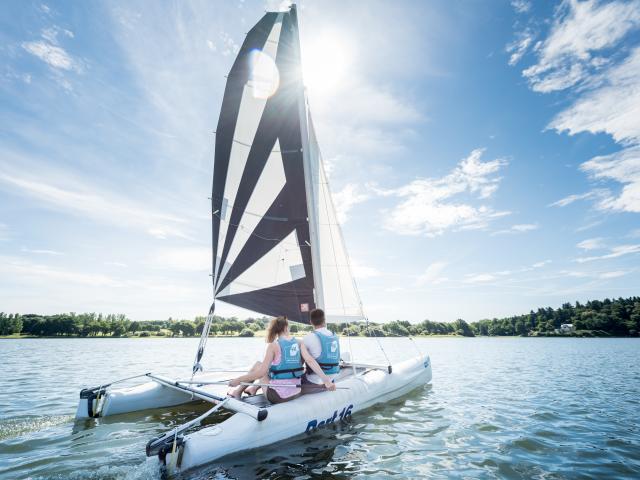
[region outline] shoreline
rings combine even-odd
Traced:
[[[594,335],[590,336],[580,335],[533,335],[529,336],[513,335],[478,335],[472,336],[436,334],[434,335],[390,336],[379,337],[353,336],[351,338],[452,338],[464,339],[479,338],[575,338],[579,339],[608,338],[640,338],[637,336]],[[191,336],[178,336],[162,335],[158,336],[154,335],[146,336],[133,335],[129,336],[115,336],[109,335],[91,336],[69,335],[47,336],[19,335],[10,335],[0,336],[0,340],[54,339],[198,339],[201,335]],[[264,332],[258,332],[252,337],[236,335],[221,335],[209,336],[210,339],[249,338],[266,338]],[[349,338],[346,334],[340,337]],[[303,334],[309,333],[307,332],[300,332]]]

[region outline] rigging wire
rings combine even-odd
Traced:
[[[411,336],[408,337],[416,349],[418,353],[422,358],[423,354],[417,343],[415,341],[413,337]]]
[[[391,362],[389,358],[380,341],[379,337],[376,334],[374,337],[376,340],[378,346],[382,352],[388,365],[391,365]],[[366,322],[365,327],[366,330],[370,331],[369,321],[368,318],[365,318]]]

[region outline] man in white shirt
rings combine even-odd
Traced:
[[[309,352],[316,360],[327,376],[332,379],[338,376],[340,371],[340,348],[338,336],[326,328],[326,322],[324,312],[320,309],[315,309],[310,312],[310,322],[315,330],[304,337],[303,342]],[[318,393],[324,390],[322,387],[323,383],[319,376],[312,372],[308,371],[302,379],[302,393]]]

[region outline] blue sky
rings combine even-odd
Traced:
[[[448,1],[412,2],[301,1],[302,54],[310,104],[367,315],[374,321],[476,319],[527,312],[531,308],[606,297],[637,295],[640,275],[640,1],[513,2]],[[43,2],[11,1],[0,4],[0,109],[0,310],[23,312],[103,311],[125,313],[136,319],[188,317],[206,313],[211,298],[209,200],[213,161],[213,137],[225,79],[244,34],[264,13],[264,1],[233,2]],[[247,316],[247,312],[220,305],[217,313]]]

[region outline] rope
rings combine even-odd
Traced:
[[[391,362],[382,345],[378,336],[373,336],[376,340],[378,346],[382,352],[388,365],[391,365]],[[368,318],[365,318],[366,322],[365,329],[368,330],[370,329]]]

